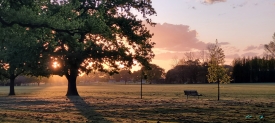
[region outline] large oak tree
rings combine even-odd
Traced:
[[[54,70],[53,74],[65,75],[68,80],[68,85],[67,96],[74,95],[79,95],[76,86],[76,78],[81,72],[88,73],[92,71],[101,71],[111,73],[109,74],[115,73],[119,70],[119,66],[123,64],[125,68],[131,68],[135,60],[148,68],[150,60],[154,57],[152,50],[154,43],[149,40],[153,36],[148,30],[143,23],[144,21],[138,17],[135,13],[139,13],[148,24],[155,25],[147,16],[155,15],[156,13],[151,4],[151,0],[69,0],[62,4],[48,0],[1,0],[0,21],[4,26],[12,26],[16,24],[23,27],[27,27],[31,29],[40,28],[44,28],[51,29],[54,35],[51,40],[56,42],[47,45],[55,46],[57,48],[50,54],[53,62],[59,63],[59,67]]]

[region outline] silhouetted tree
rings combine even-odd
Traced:
[[[165,76],[165,70],[157,65],[155,64],[150,64],[150,68],[149,70],[144,67],[142,69],[147,76],[147,81],[150,83],[155,82],[156,84],[159,79],[163,79]]]
[[[115,73],[119,71],[119,65],[124,65],[125,68],[131,68],[135,60],[143,65],[142,66],[148,67],[150,62],[154,55],[152,49],[155,43],[149,40],[152,36],[152,35],[142,22],[142,19],[138,19],[135,15],[132,10],[136,10],[141,14],[148,24],[155,25],[148,17],[149,16],[157,14],[151,4],[152,4],[151,0],[126,0],[122,1],[100,0],[89,1],[77,0],[69,0],[65,3],[51,2],[50,0],[30,1],[16,1],[4,0],[1,2],[0,15],[0,22],[2,25],[9,26],[18,25],[24,27],[29,27],[30,29],[39,28],[44,28],[51,29],[53,35],[51,40],[57,41],[55,43],[49,44],[56,47],[55,51],[51,53],[49,57],[52,57],[52,62],[59,62],[59,69],[53,69],[55,74],[61,75],[65,75],[68,81],[67,96],[74,95],[78,95],[76,84],[77,77],[81,72],[88,73],[95,71],[107,72],[111,74]]]
[[[270,43],[264,45],[265,49],[266,50],[268,54],[266,54],[270,57],[273,57],[274,59],[275,55],[275,32],[272,37],[273,39],[274,40],[270,41]]]
[[[0,74],[4,77],[10,80],[9,84],[10,86],[10,90],[9,95],[15,95],[14,84],[15,86],[15,81],[16,77],[24,73],[24,74],[29,75],[36,76],[40,75],[43,76],[47,76],[49,75],[49,71],[47,69],[48,64],[47,60],[43,55],[44,49],[46,48],[44,40],[46,36],[42,38],[39,34],[43,35],[44,29],[39,29],[31,30],[28,28],[23,27],[16,25],[11,26],[13,27],[9,27],[2,25],[0,25],[0,43],[1,41],[0,50]]]
[[[275,62],[274,58],[268,57],[261,57],[263,58],[256,57],[248,58],[242,57],[244,58],[240,58],[234,59],[233,64],[233,71],[232,76],[234,80],[234,82],[238,83],[243,82],[273,82],[275,81],[274,77],[275,71]]]

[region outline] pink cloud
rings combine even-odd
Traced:
[[[240,51],[241,50],[233,46],[225,45],[227,46],[223,46],[221,47],[225,50],[223,51],[226,51],[230,54],[235,53]]]
[[[218,2],[226,2],[226,0],[203,0],[203,3],[212,4]]]
[[[259,47],[255,46],[252,45],[247,47],[243,50],[245,51],[249,51],[257,49]]]
[[[242,51],[247,51],[256,50],[260,50],[264,49],[264,45],[262,44],[258,45],[260,46],[256,46],[252,45],[247,47]]]
[[[197,36],[197,32],[196,30],[192,30],[186,25],[176,25],[165,23],[163,24],[158,24],[154,27],[152,27],[148,26],[149,29],[154,35],[152,39],[152,41],[156,43],[155,48],[159,48],[164,50],[175,51],[190,51],[193,49],[201,50],[206,48],[207,43],[198,40]]]
[[[260,50],[264,49],[264,45],[262,44],[261,43],[258,47],[258,50]]]
[[[243,54],[242,53],[242,57],[253,57],[258,55],[258,53],[252,52],[248,52]]]
[[[231,43],[228,42],[218,42],[219,45],[227,45]]]

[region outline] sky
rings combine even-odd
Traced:
[[[152,39],[156,44],[153,50],[156,55],[152,62],[153,63],[158,65],[167,71],[172,68],[173,60],[174,58],[180,59],[184,57],[184,53],[189,52],[199,52],[207,49],[207,45],[210,43],[215,43],[216,39],[217,39],[221,47],[225,53],[225,64],[231,65],[233,58],[253,56],[262,56],[265,51],[263,45],[272,41],[272,37],[275,32],[275,0],[152,0],[152,4],[158,15],[149,17],[158,24],[154,27],[148,27],[154,35]]]

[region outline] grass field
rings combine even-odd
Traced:
[[[140,85],[115,85],[99,84],[101,85],[83,86],[78,86],[80,97],[65,97],[67,86],[41,86],[15,87],[16,96],[7,96],[9,91],[9,87],[0,87],[0,122],[23,122],[27,123],[46,122],[51,122],[55,123],[64,122],[94,122],[111,123],[116,122],[120,123],[149,122],[155,123],[160,122],[177,122],[186,123],[221,122],[275,122],[275,84],[231,84],[221,85],[221,100],[217,101],[217,84],[198,84],[190,85],[186,84],[180,85],[143,85],[143,99],[140,99]],[[193,97],[187,99],[182,90],[196,90],[203,95],[200,99]],[[246,119],[246,115],[251,115],[253,118]],[[259,115],[264,115],[264,119],[259,119]]]

